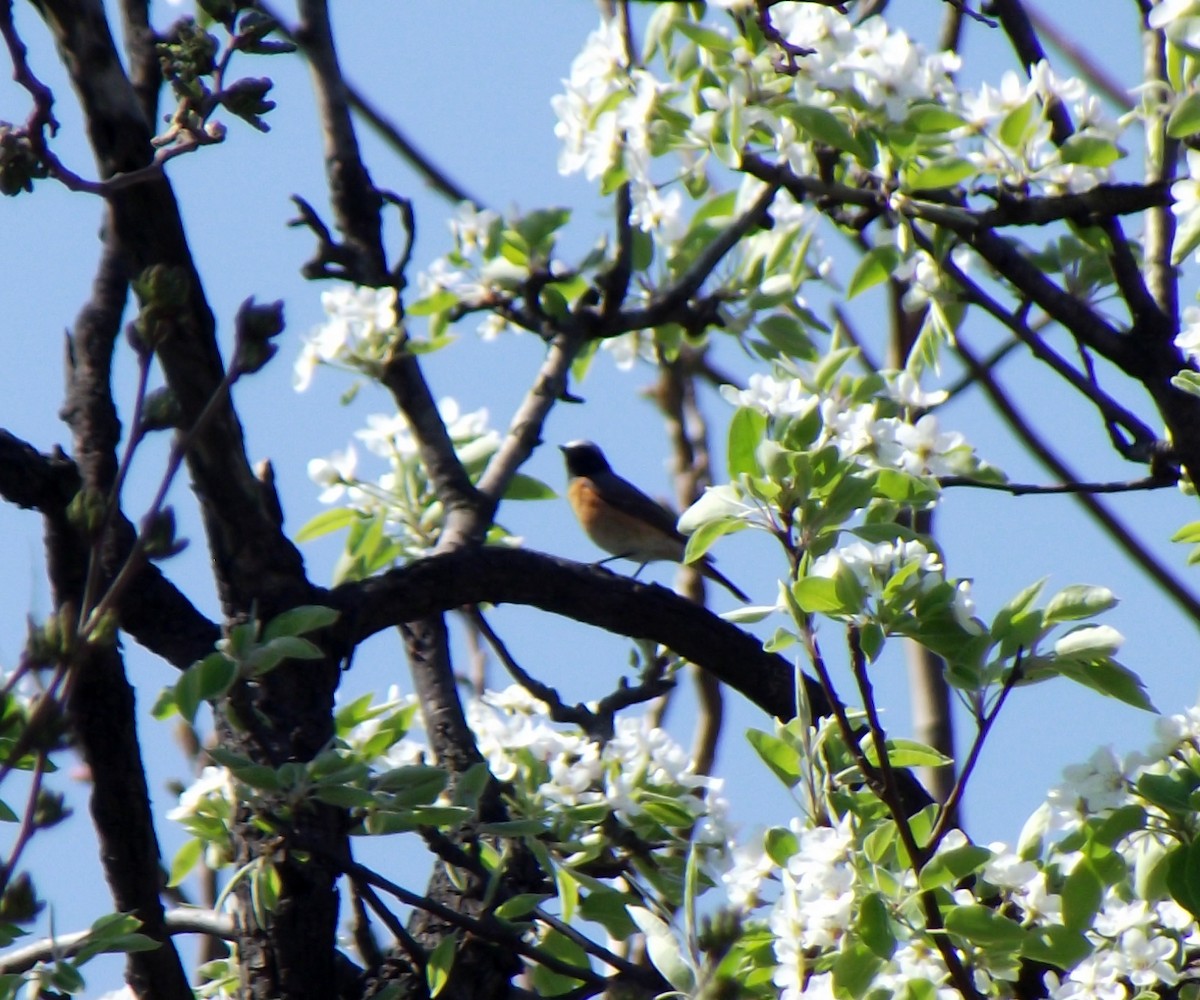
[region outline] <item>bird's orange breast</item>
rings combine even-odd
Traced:
[[[592,481],[585,477],[575,477],[568,486],[568,499],[581,525],[593,542],[608,553],[644,563],[660,560],[679,561],[682,557],[684,546],[680,539],[665,534],[656,527],[618,509],[605,501],[601,492]]]

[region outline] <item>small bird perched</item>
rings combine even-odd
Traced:
[[[574,512],[589,538],[614,558],[626,558],[639,563],[638,572],[647,563],[660,560],[682,562],[687,540],[677,529],[674,515],[635,486],[613,472],[601,449],[590,441],[575,441],[559,447],[564,454],[569,477],[568,498]],[[694,563],[700,574],[724,586],[741,601],[748,602],[750,598],[713,567],[711,558],[706,555]]]

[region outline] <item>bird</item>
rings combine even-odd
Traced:
[[[683,562],[687,539],[677,529],[675,515],[612,470],[601,449],[594,442],[578,440],[559,446],[564,455],[569,479],[567,495],[573,511],[588,537],[613,558],[627,558],[639,563],[638,572],[648,563],[656,561]],[[722,585],[742,602],[749,602],[749,597],[714,567],[711,558],[706,555],[693,564],[702,575]]]

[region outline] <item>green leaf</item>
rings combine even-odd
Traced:
[[[1175,375],[1171,377],[1171,383],[1175,388],[1195,396],[1200,396],[1200,373],[1189,369],[1183,369]]]
[[[449,982],[451,972],[453,967],[458,940],[457,931],[443,937],[428,957],[426,967],[426,977],[430,998],[436,998]]]
[[[858,608],[847,608],[839,594],[836,580],[826,577],[811,576],[800,579],[791,589],[797,604],[805,613],[848,613]]]
[[[899,249],[891,245],[882,245],[871,248],[863,257],[850,281],[846,294],[846,299],[852,299],[864,291],[887,280],[901,263],[903,258]]]
[[[1137,778],[1136,786],[1138,794],[1146,799],[1152,804],[1166,811],[1183,815],[1191,812],[1191,795],[1195,787],[1195,782],[1187,780],[1181,773],[1158,774],[1144,773]]]
[[[510,481],[504,492],[504,499],[516,501],[556,499],[558,495],[552,488],[537,478],[521,473],[516,473]]]
[[[1094,917],[1099,911],[1103,898],[1104,884],[1088,860],[1084,860],[1076,865],[1066,879],[1061,893],[1062,897],[1063,923],[1070,929],[1082,931],[1091,927]]]
[[[174,685],[161,690],[154,704],[151,708],[151,716],[158,721],[162,721],[179,711],[176,703]]]
[[[799,841],[795,833],[789,829],[782,827],[772,827],[765,832],[764,839],[764,848],[768,856],[779,866],[783,867],[799,848]]]
[[[921,506],[931,503],[938,498],[939,491],[931,486],[925,479],[896,469],[886,468],[880,470],[874,477],[874,491],[877,496],[908,505]]]
[[[1026,932],[1020,925],[989,907],[976,904],[953,907],[947,911],[944,919],[947,930],[966,939],[970,943],[989,952],[1016,952],[1025,944]]]
[[[582,973],[590,970],[590,963],[587,955],[578,944],[556,930],[546,931],[538,942],[540,948],[566,964],[579,968]],[[552,971],[541,965],[535,965],[531,971],[535,996],[558,996],[579,986],[581,982],[578,978]]]
[[[405,307],[405,314],[410,317],[419,316],[425,316],[443,312],[458,304],[459,300],[458,295],[448,289],[443,288],[436,291],[424,298],[418,300]]]
[[[746,529],[748,525],[744,522],[732,517],[722,517],[716,520],[706,521],[688,535],[683,560],[684,564],[690,564],[702,558],[717,540],[726,535]],[[697,503],[703,503],[703,499]]]
[[[921,134],[935,134],[942,133],[966,126],[968,122],[956,113],[939,104],[920,104],[911,108],[905,120],[905,127]]]
[[[1045,624],[1050,624],[1092,617],[1114,607],[1118,602],[1112,591],[1105,587],[1086,585],[1072,585],[1060,591],[1051,598],[1045,610]]]
[[[527,916],[540,906],[544,901],[554,898],[552,894],[523,893],[512,896],[496,907],[494,912],[497,917],[507,920],[514,920]]]
[[[264,628],[263,639],[266,643],[280,637],[300,636],[332,625],[340,616],[340,612],[332,608],[319,605],[299,605],[284,612],[272,619]]]
[[[735,412],[729,426],[727,452],[727,468],[730,479],[735,480],[743,474],[754,476],[759,473],[756,457],[756,449],[766,433],[767,421],[766,415],[755,409],[748,407],[739,407]]]
[[[647,908],[635,906],[628,908],[631,917],[646,937],[647,950],[654,966],[677,990],[690,994],[695,985],[694,973],[684,958],[685,953],[670,926]]]
[[[602,885],[596,885],[581,899],[579,910],[582,919],[598,923],[617,940],[625,940],[637,932],[637,926],[629,915],[628,908],[630,898],[622,893]]]
[[[259,677],[265,675],[287,660],[314,660],[323,658],[324,654],[314,643],[301,637],[285,635],[272,640],[256,649],[245,659],[243,666],[252,677]]]
[[[998,642],[1008,640],[1004,648],[1014,652],[1019,645],[1029,647],[1042,627],[1042,615],[1031,608],[1044,587],[1045,578],[1025,588],[1010,600],[997,614],[989,631]]]
[[[894,954],[897,943],[887,906],[882,895],[876,891],[867,895],[861,900],[855,929],[862,942],[879,958],[887,960]]]
[[[1172,263],[1179,266],[1200,244],[1200,212],[1192,211],[1179,218],[1178,225],[1174,238],[1172,248]]]
[[[1152,712],[1158,711],[1149,698],[1144,685],[1137,675],[1111,658],[1103,658],[1087,661],[1068,659],[1060,659],[1053,662],[1056,672],[1108,697],[1116,699],[1137,708]]]
[[[106,952],[126,954],[156,950],[161,947],[161,942],[155,940],[147,935],[139,933],[131,933],[117,936],[107,941]]]
[[[473,810],[465,807],[445,806],[419,806],[409,811],[408,815],[415,824],[422,826],[430,826],[444,828],[450,828],[455,827],[470,819],[473,814]]]
[[[52,985],[63,993],[74,994],[82,992],[86,984],[81,974],[72,962],[66,961],[59,961],[53,968],[49,978]]]
[[[359,808],[369,808],[376,804],[376,797],[366,790],[352,785],[334,784],[319,784],[311,792],[312,797],[327,804],[346,809]]]
[[[376,778],[375,785],[378,789],[392,794],[396,805],[403,806],[422,805],[430,803],[444,790],[448,781],[448,774],[444,769],[430,765],[405,765],[385,772]]]
[[[1171,541],[1191,544],[1200,543],[1200,521],[1196,521],[1188,524],[1181,528],[1171,537]]]
[[[1006,114],[998,130],[998,135],[1001,141],[1007,146],[1014,149],[1020,146],[1032,135],[1036,128],[1037,122],[1034,117],[1034,111],[1037,104],[1037,96],[1032,96],[1021,105]]]
[[[547,821],[540,819],[521,819],[479,824],[477,828],[479,832],[500,837],[548,836]]]
[[[812,341],[805,331],[803,323],[795,316],[782,313],[776,313],[756,322],[756,329],[777,352],[780,356],[791,359],[816,360],[817,353]]]
[[[922,869],[919,876],[919,884],[922,889],[931,889],[959,881],[965,877],[978,871],[992,858],[992,852],[986,848],[971,844],[966,844],[959,847],[938,852]]]
[[[1173,139],[1182,139],[1200,132],[1200,92],[1193,91],[1175,106],[1168,119],[1166,126],[1166,134]]]
[[[867,991],[883,964],[883,960],[864,944],[856,942],[843,946],[835,959],[832,972],[836,996],[857,998],[867,996]]]
[[[482,762],[477,762],[468,767],[466,771],[461,774],[454,783],[452,800],[454,805],[463,806],[474,809],[477,805],[481,796],[491,783],[491,774],[486,764]]]
[[[562,919],[568,922],[573,921],[578,907],[579,895],[579,883],[567,865],[562,865],[554,873],[555,883]]]
[[[1122,151],[1110,140],[1096,136],[1076,134],[1069,137],[1059,150],[1064,163],[1078,164],[1095,168],[1108,167],[1122,157]]]
[[[1093,952],[1093,947],[1082,932],[1058,925],[1042,925],[1028,928],[1021,950],[1022,957],[1034,961],[1042,962],[1060,969],[1069,969]]]
[[[942,754],[933,748],[914,740],[897,738],[886,741],[889,762],[893,768],[932,767],[946,766],[953,763],[952,759]],[[869,736],[864,739],[863,751],[869,762],[876,766],[880,764],[874,739]]]
[[[747,733],[747,740],[765,763],[787,788],[792,788],[797,784],[802,774],[800,754],[796,747],[774,735],[757,729],[750,729]]]
[[[845,124],[833,112],[811,105],[803,105],[790,108],[787,114],[797,122],[813,140],[849,153],[862,161],[866,155],[862,145]]]
[[[199,838],[191,838],[182,845],[172,859],[167,886],[174,887],[180,885],[193,869],[203,855],[204,845]]]
[[[214,700],[222,696],[229,690],[237,676],[237,665],[220,652],[214,652],[184,671],[174,688],[174,700],[182,717],[191,724],[201,702]]]
[[[1114,810],[1095,826],[1091,834],[1092,843],[1112,849],[1127,836],[1146,827],[1147,819],[1146,809],[1141,804],[1130,804]]]
[[[925,190],[940,189],[954,186],[978,173],[976,165],[964,158],[947,156],[920,168],[907,175],[905,186],[910,190]]]
[[[360,513],[348,508],[336,508],[321,512],[307,522],[297,533],[295,537],[297,542],[305,542],[325,535],[332,532],[351,525],[361,517]]]
[[[685,20],[680,20],[675,23],[674,27],[683,35],[710,52],[729,53],[733,51],[733,43],[730,38],[708,27]]]
[[[1169,853],[1166,859],[1167,871],[1166,881],[1171,898],[1200,921],[1200,840],[1189,844],[1181,845]]]

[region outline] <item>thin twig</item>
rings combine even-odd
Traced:
[[[242,374],[236,365],[231,365],[194,423],[188,430],[177,434],[171,448],[163,475],[156,493],[142,521],[142,527],[125,561],[102,598],[92,609],[80,608],[79,635],[86,639],[102,621],[105,615],[114,608],[142,567],[148,536],[146,529],[160,514],[168,492],[192,444],[207,424],[219,411],[231,387]]]
[[[1108,494],[1147,491],[1175,487],[1179,478],[1177,473],[1173,475],[1166,474],[1152,475],[1137,480],[1109,482],[1072,482],[1053,484],[1024,484],[978,480],[968,476],[943,476],[936,479],[941,487],[969,487],[1008,493],[1014,496],[1076,494]]]
[[[609,984],[609,978],[593,972],[588,968],[572,965],[536,946],[528,944],[521,935],[492,917],[477,919],[427,897],[413,893],[356,862],[351,861],[343,866],[345,873],[359,881],[379,889],[407,904],[432,914],[450,925],[482,939],[502,944],[522,956],[544,966],[551,971],[592,984],[604,986]]]
[[[1128,90],[1079,44],[1076,39],[1060,29],[1036,6],[1030,6],[1027,11],[1029,18],[1037,30],[1042,34],[1090,81],[1091,85],[1123,112],[1131,110],[1133,106]]]
[[[423,971],[428,961],[428,952],[408,932],[400,921],[383,903],[370,885],[363,879],[351,874],[349,877],[357,897],[373,910],[413,962]]]
[[[1134,534],[1094,494],[1078,493],[1075,497],[1121,549],[1195,622],[1200,624],[1200,600],[1136,538]],[[953,348],[967,366],[994,406],[1034,457],[1064,482],[1079,481],[1079,477],[1046,443],[1020,412],[983,364],[959,337]]]
[[[962,765],[956,781],[949,795],[941,806],[925,847],[924,859],[932,857],[944,837],[954,824],[958,806],[965,792],[968,781],[976,766],[985,741],[1008,696],[1021,676],[1023,652],[1019,650],[1013,667],[1005,678],[997,699],[990,711],[984,711],[978,721],[977,730],[970,749]]]
[[[900,806],[896,777],[886,745],[886,736],[882,727],[857,627],[849,626],[847,630],[851,656],[851,668],[862,698],[867,717],[869,731],[879,759],[878,769],[886,795],[880,796],[890,813],[909,858],[914,874],[919,876],[927,855],[917,842],[907,816]],[[944,933],[940,933],[944,928],[939,904],[933,892],[925,889],[920,895],[926,926],[953,982],[963,997],[980,999],[980,995],[958,952]]]

